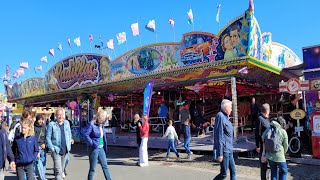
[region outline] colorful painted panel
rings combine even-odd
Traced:
[[[7,98],[10,100],[12,99],[21,98],[22,94],[21,96],[21,89],[20,84],[18,84],[17,82],[15,83],[11,86],[12,85],[5,85],[5,89],[7,94]]]
[[[278,43],[272,42],[272,34],[270,33],[263,33],[261,39],[261,60],[281,69],[297,65],[302,63],[302,62],[299,58],[292,50],[287,47],[283,45]]]
[[[218,39],[214,36],[209,34],[210,33],[201,33],[193,34],[189,33],[189,34],[184,35],[182,44],[181,45],[179,49],[180,49],[180,62],[181,62],[180,66],[197,64],[198,63],[203,63],[207,62],[214,61],[216,56],[217,52]]]
[[[272,37],[271,33],[267,32],[260,35],[262,36],[261,39],[261,56],[260,56],[262,61],[266,62],[270,62],[270,61],[272,57]]]
[[[21,90],[21,93],[22,97],[26,97],[38,95],[44,94],[46,91],[46,82],[45,78],[30,78],[32,79],[28,79],[22,82],[20,86]]]
[[[261,43],[260,38],[261,40],[261,33],[260,28],[256,19],[253,16],[250,27],[248,49],[249,47],[249,55],[258,59],[260,59]]]
[[[150,48],[144,48],[131,54],[127,60],[127,64],[126,62],[129,71],[134,74],[142,74],[150,72],[156,69],[160,64],[160,58],[162,61],[163,57],[156,49]]]
[[[237,20],[233,22],[223,30],[220,36],[219,41],[219,45],[217,48],[217,55],[216,60],[229,59],[246,56],[247,55],[248,41],[249,25],[248,16],[244,15]]]
[[[64,59],[59,62],[52,68],[49,71],[46,75],[47,83],[48,81],[48,90],[49,92],[53,91],[70,89],[71,88],[83,86],[90,85],[100,82],[105,82],[110,80],[110,73],[109,60],[106,56],[87,54],[80,54]]]
[[[167,44],[169,45],[163,45],[151,46],[136,50],[137,51],[131,51],[124,55],[118,58],[111,63],[111,80],[119,80],[125,77],[133,77],[136,75],[145,74],[150,72],[154,72],[163,70],[167,70],[183,66],[179,61],[179,45],[173,45]]]

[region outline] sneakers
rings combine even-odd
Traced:
[[[177,161],[181,161],[181,158],[179,157],[177,157]]]
[[[166,157],[166,161],[169,161],[171,159],[168,157]]]
[[[64,172],[62,175],[62,178],[65,178],[66,177]]]
[[[193,155],[193,153],[194,152],[190,151],[190,155]]]
[[[187,159],[190,160],[191,160],[191,154],[189,154],[188,156],[187,154]]]

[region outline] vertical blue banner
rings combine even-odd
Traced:
[[[144,90],[144,98],[143,111],[143,115],[147,115],[149,118],[150,106],[152,97],[152,93],[154,84],[154,81],[150,81],[146,86]]]

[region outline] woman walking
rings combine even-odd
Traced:
[[[264,142],[263,148],[264,147],[262,155],[261,160],[264,164],[268,160],[270,166],[271,174],[271,180],[286,180],[287,178],[288,170],[285,155],[288,149],[288,137],[287,133],[284,129],[286,125],[285,120],[283,117],[279,116],[279,117],[271,119],[270,127],[263,133],[262,138]]]
[[[33,164],[35,159],[37,158],[39,150],[38,149],[38,144],[36,139],[34,135],[33,125],[33,121],[23,121],[22,124],[21,134],[14,139],[12,147],[12,150],[16,160],[16,169],[18,180],[24,180],[26,175],[27,179],[28,180],[34,180],[34,173]]]
[[[103,125],[105,121],[106,117],[106,116],[105,112],[101,110],[100,112],[99,110],[96,116],[96,120],[92,120],[88,126],[85,135],[86,140],[89,146],[89,159],[90,167],[88,175],[88,180],[92,180],[93,178],[96,166],[98,159],[104,173],[105,179],[110,180],[111,180],[111,177],[107,163],[106,153],[107,143],[106,131]]]

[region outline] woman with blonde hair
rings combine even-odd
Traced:
[[[37,141],[34,135],[33,122],[31,121],[23,121],[21,124],[21,134],[14,138],[12,149],[16,162],[16,169],[18,180],[24,180],[25,176],[27,177],[27,180],[33,180],[34,178],[34,174],[33,163],[36,158],[37,158],[39,150],[38,147]]]
[[[104,127],[104,123],[106,119],[106,115],[105,111],[101,110],[96,114],[96,119],[91,121],[89,124],[85,133],[85,137],[88,145],[89,145],[89,160],[90,168],[88,174],[88,180],[92,180],[93,178],[97,162],[99,161],[101,165],[106,180],[111,180],[111,176],[109,170],[107,162],[106,152],[107,148],[107,143],[106,130]]]

